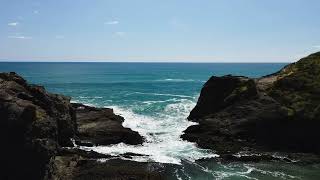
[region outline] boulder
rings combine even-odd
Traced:
[[[123,142],[123,143],[135,145],[143,143],[143,139],[138,132],[132,131],[131,129],[123,127],[122,125],[124,118],[118,115],[114,114],[112,109],[106,108],[98,108],[92,107],[77,103],[73,103],[72,106],[75,108],[76,112],[78,129],[77,134],[80,140],[81,141],[76,141],[77,144],[86,146],[99,145],[104,145],[117,144]]]

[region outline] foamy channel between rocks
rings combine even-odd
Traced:
[[[121,115],[125,120],[123,126],[138,132],[142,136],[145,138],[145,142],[141,145],[128,145],[123,143],[107,146],[103,146],[85,147],[81,146],[78,148],[89,151],[92,150],[99,153],[113,155],[115,156],[127,153],[139,154],[139,156],[133,156],[131,160],[142,162],[155,162],[164,163],[181,164],[181,160],[189,161],[193,162],[198,159],[207,158],[218,157],[218,155],[213,153],[211,150],[200,149],[193,143],[185,141],[180,138],[186,128],[197,123],[188,121],[186,118],[188,114],[195,104],[192,100],[182,99],[181,101],[167,105],[163,113],[157,117],[137,114],[130,110],[115,106],[107,107],[113,109],[115,114]]]

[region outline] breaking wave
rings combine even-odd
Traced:
[[[193,122],[189,122],[186,118],[195,104],[193,101],[186,99],[182,99],[177,102],[166,105],[162,113],[157,116],[150,116],[138,114],[129,109],[124,107],[114,106],[108,107],[114,109],[114,112],[124,117],[125,119],[123,126],[138,132],[145,138],[145,142],[141,145],[128,145],[123,143],[107,146],[85,147],[81,147],[82,149],[95,151],[101,153],[113,155],[119,155],[127,153],[141,154],[133,157],[132,158],[137,161],[153,161],[163,163],[181,164],[181,160],[184,160],[193,162],[198,159],[205,158],[215,157],[219,156],[208,150],[200,149],[193,143],[181,139],[180,137],[185,129],[190,126],[196,124]]]

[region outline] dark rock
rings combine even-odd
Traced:
[[[142,163],[117,159],[113,159],[103,163],[98,163],[97,161],[87,160],[81,164],[83,164],[76,172],[75,179],[79,180],[94,179],[117,179],[138,180],[144,180],[142,179],[149,180],[149,179],[156,180],[164,180],[165,178],[163,174],[164,168],[161,164],[155,163]]]
[[[127,177],[133,177],[139,179],[146,177],[152,177],[159,172],[152,172],[147,167],[149,163],[143,164],[136,163],[136,172],[132,172],[129,167],[123,168],[127,162],[123,162],[122,167],[116,167],[116,165],[101,164],[96,160],[112,158],[111,156],[97,153],[92,151],[86,151],[75,148],[65,148],[73,146],[73,138],[77,144],[82,146],[105,145],[122,142],[130,144],[141,144],[143,141],[142,137],[136,132],[122,126],[123,118],[114,114],[112,109],[91,107],[80,104],[75,104],[71,105],[70,98],[60,95],[49,93],[42,86],[30,85],[21,77],[14,73],[0,73],[0,128],[2,144],[1,152],[4,156],[4,167],[0,174],[0,179],[31,179],[35,180],[46,179],[91,179],[92,173],[97,173],[94,179],[108,179],[116,177],[126,178]],[[128,174],[123,176],[117,172]],[[156,180],[158,176],[154,176]]]
[[[73,106],[76,110],[77,121],[78,127],[78,136],[82,141],[75,141],[79,145],[85,145],[84,141],[91,147],[91,143],[95,145],[103,145],[116,144],[121,142],[134,145],[138,144],[142,144],[143,138],[136,132],[128,128],[124,128],[122,125],[124,118],[120,116],[114,114],[112,109],[106,108],[98,108],[92,107],[77,103],[74,103]]]
[[[67,179],[84,180],[88,180],[92,179],[99,180],[119,179],[126,180],[162,180],[166,179],[164,175],[167,170],[165,165],[158,163],[148,163],[129,161],[118,159],[112,159],[104,161],[99,161],[92,159],[80,159],[76,156],[57,156],[55,160],[54,167],[58,173],[51,178],[56,179]]]
[[[205,84],[202,90],[196,107],[192,110],[188,119],[193,121],[197,121],[199,125],[192,126],[188,128],[182,138],[197,143],[200,147],[212,149],[221,155],[228,154],[233,154],[242,151],[262,152],[267,151],[279,151],[291,153],[297,152],[312,153],[320,154],[320,145],[318,141],[320,137],[320,131],[316,130],[320,127],[319,111],[320,113],[320,53],[316,53],[302,59],[296,63],[287,66],[278,72],[258,79],[252,79],[244,77],[234,76],[211,77]]]
[[[76,129],[76,124],[75,113],[69,102],[69,98],[59,95],[48,93],[42,87],[30,85],[22,78],[14,73],[0,73],[0,127],[2,142],[3,142],[1,150],[5,156],[5,162],[6,170],[1,173],[2,179],[43,179],[48,172],[48,164],[53,157],[60,146],[68,146],[73,144],[70,139],[74,137]]]
[[[133,156],[147,156],[149,155],[145,155],[133,153],[125,153],[120,155],[122,156],[120,157],[129,158],[127,159],[132,159]]]
[[[82,146],[93,147],[94,145],[92,142],[80,140],[78,138],[76,141],[75,139],[75,144],[79,146]]]
[[[98,159],[107,158],[111,158],[112,156],[104,154],[101,154],[94,151],[87,151],[76,148],[60,148],[56,155],[59,156],[69,156],[76,155],[82,158],[83,160],[84,158],[91,159]]]
[[[170,167],[175,165],[170,165],[158,163],[146,162],[138,162],[123,160],[119,159],[119,157],[113,157],[108,155],[100,154],[92,151],[88,151],[80,150],[75,148],[61,149],[52,161],[52,167],[53,171],[50,175],[49,179],[60,179],[64,180],[75,179],[85,180],[94,179],[121,179],[125,180],[134,179],[160,180],[165,179],[165,175]],[[133,155],[138,155],[136,154],[130,154]]]
[[[257,95],[257,91],[255,86],[255,82],[253,80],[246,77],[238,76],[234,76],[229,75],[220,77],[212,76],[204,85],[201,91],[201,95],[198,100],[196,107],[192,110],[188,118],[190,120],[196,120],[207,115],[218,111],[226,107],[231,105],[236,102],[249,98],[253,98]]]

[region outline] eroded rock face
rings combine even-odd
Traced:
[[[320,153],[320,144],[317,142],[320,137],[320,131],[317,130],[320,126],[319,112],[320,108],[320,95],[319,91],[320,87],[320,53],[315,53],[295,63],[287,66],[277,73],[257,79],[253,79],[235,76],[211,77],[205,84],[202,90],[196,107],[192,110],[188,119],[199,122],[199,125],[189,127],[182,136],[183,139],[195,142],[201,147],[216,150],[219,154],[234,153],[241,151],[274,151],[297,152],[305,152]]]
[[[257,91],[254,80],[245,77],[228,75],[220,77],[212,76],[204,85],[201,91],[201,95],[198,100],[196,107],[192,110],[188,118],[190,120],[196,120],[218,111],[224,108],[242,100],[246,100],[257,96]]]
[[[48,163],[55,154],[59,146],[71,146],[72,143],[70,139],[74,137],[76,130],[76,125],[75,112],[69,103],[70,99],[64,96],[48,93],[42,86],[30,85],[21,77],[14,73],[0,73],[0,114],[1,122],[0,129],[4,143],[1,148],[5,156],[6,172],[13,174],[0,173],[6,179],[41,179],[45,177]]]
[[[72,138],[81,145],[108,145],[122,142],[130,144],[141,144],[144,140],[138,133],[122,126],[123,118],[114,114],[112,109],[91,107],[80,104],[70,104],[70,98],[60,95],[46,92],[43,87],[29,84],[21,77],[14,73],[0,73],[0,129],[2,141],[1,151],[4,156],[4,166],[0,173],[0,179],[31,179],[35,180],[42,179],[91,179],[92,173],[98,174],[94,176],[98,179],[123,178],[128,179],[134,177],[137,179],[152,177],[159,173],[150,171],[147,164],[142,164],[136,163],[136,172],[128,168],[123,168],[107,163],[102,164],[97,161],[101,158],[110,158],[110,156],[92,152],[83,151],[73,147]],[[121,162],[123,167],[127,162],[119,160],[116,162]],[[121,176],[126,172],[129,176]],[[159,179],[157,175],[153,179]]]
[[[78,126],[78,130],[77,134],[83,145],[87,145],[87,147],[91,143],[95,145],[103,145],[116,144],[122,142],[128,144],[136,145],[138,144],[142,144],[143,138],[136,132],[128,128],[124,128],[122,125],[124,118],[120,116],[114,114],[112,109],[106,108],[100,108],[90,107],[82,104],[74,103],[73,106],[76,110],[77,122]],[[88,144],[83,144],[84,143],[90,143]]]

